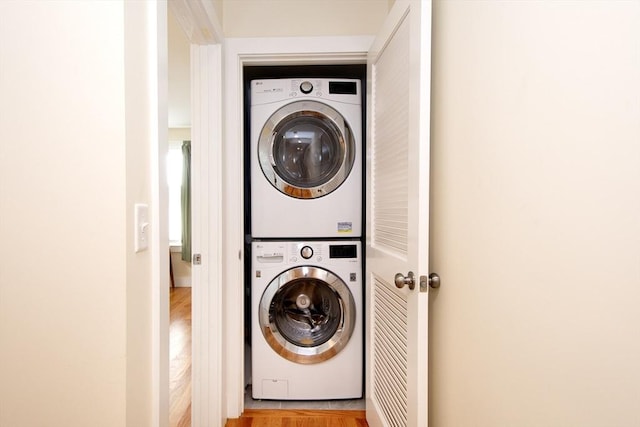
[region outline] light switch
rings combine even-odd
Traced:
[[[134,236],[134,248],[136,253],[143,251],[148,249],[150,226],[148,218],[148,204],[135,204],[134,209],[134,225],[135,229]]]

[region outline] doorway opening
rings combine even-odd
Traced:
[[[190,42],[176,18],[172,8],[167,8],[168,57],[168,151],[166,159],[167,165],[169,256],[170,297],[169,330],[169,427],[191,427],[192,373],[192,342],[191,241],[191,184],[190,180],[191,160],[191,91]]]
[[[256,241],[252,234],[251,205],[251,168],[255,166],[251,138],[251,81],[258,79],[351,79],[360,80],[361,88],[361,125],[362,145],[359,149],[364,150],[366,122],[365,118],[366,92],[366,64],[341,64],[287,65],[247,65],[242,68],[243,132],[243,193],[244,267],[244,317],[243,321],[244,355],[244,409],[350,409],[364,410],[364,398],[333,400],[300,400],[256,399],[252,398],[252,355],[252,332],[253,316],[257,315],[252,307],[252,275],[252,261],[254,257],[252,253],[252,242]],[[365,155],[359,158],[360,165],[359,170],[364,170]],[[327,240],[325,236],[314,236],[311,240]],[[364,191],[365,182],[363,177],[360,191]],[[364,269],[363,265],[357,276],[362,277]],[[365,213],[363,197],[361,213]],[[364,225],[364,214],[359,222]],[[358,307],[362,306],[365,301],[360,301]],[[365,325],[358,325],[364,330]],[[364,391],[364,382],[361,389]],[[260,209],[269,208],[261,206]],[[361,259],[365,259],[363,253]],[[336,381],[336,387],[340,386]]]

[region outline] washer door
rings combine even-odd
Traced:
[[[258,316],[261,331],[268,344],[281,356],[290,361],[302,364],[312,364],[328,360],[340,352],[348,342],[354,330],[356,316],[354,299],[347,285],[339,278],[332,273],[319,267],[303,266],[285,271],[269,283],[261,298]]]
[[[258,159],[266,179],[277,189],[284,194],[294,198],[305,199],[319,198],[330,193],[339,187],[347,178],[353,166],[355,155],[355,142],[351,129],[342,116],[336,110],[325,104],[313,101],[298,101],[286,105],[275,112],[266,122],[259,137],[258,146]]]

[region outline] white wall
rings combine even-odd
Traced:
[[[125,62],[125,43],[129,52],[147,42],[145,32],[125,34],[125,28],[144,28],[143,15],[125,15],[124,2],[2,2],[0,6],[0,208],[0,332],[0,426],[149,426],[151,418],[151,276],[149,254],[134,255],[128,231],[132,229],[132,200],[149,201],[149,137],[146,130],[149,105],[143,97],[145,78],[136,79],[143,65]],[[127,94],[126,84],[143,85]]]
[[[434,13],[433,88],[433,185],[432,268],[442,276],[442,289],[433,295],[431,310],[431,423],[435,426],[546,426],[637,426],[640,389],[640,107],[640,1],[602,1],[574,2],[436,1]]]
[[[388,12],[390,4],[388,0],[223,0],[223,29],[225,37],[277,37],[300,36],[318,36],[333,35],[337,36],[356,35],[371,35],[376,33]]]
[[[192,283],[191,276],[192,267],[190,263],[182,260],[181,250],[181,246],[171,246],[171,259],[173,271],[173,278],[175,287],[191,287]]]

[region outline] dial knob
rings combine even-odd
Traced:
[[[301,255],[304,259],[308,259],[312,257],[313,255],[313,249],[309,246],[304,246],[301,250]]]
[[[300,89],[304,94],[308,94],[309,93],[313,90],[313,85],[309,81],[305,81],[300,84]]]

